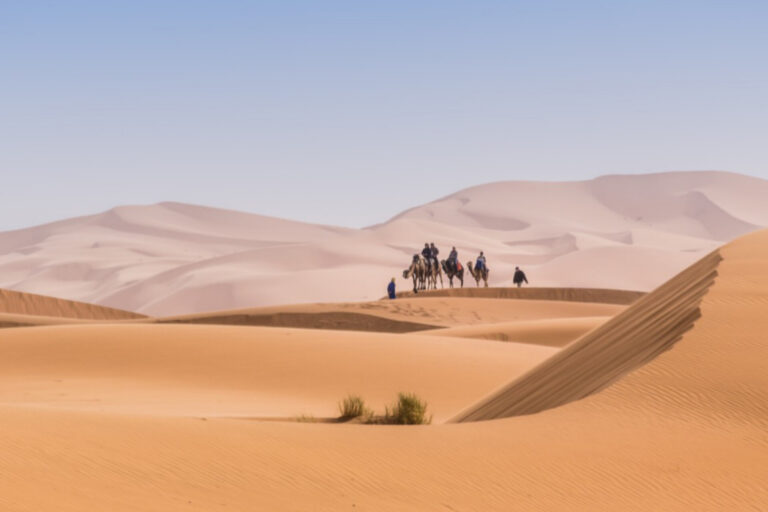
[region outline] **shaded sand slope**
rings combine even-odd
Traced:
[[[0,312],[27,315],[35,315],[53,317],[59,317],[83,319],[106,320],[145,318],[143,315],[112,308],[46,296],[0,289]]]
[[[437,419],[444,419],[469,401],[476,400],[505,381],[509,372],[521,373],[554,353],[552,348],[432,337],[408,337],[369,333],[247,327],[168,325],[122,325],[80,325],[4,330],[0,339],[0,403],[49,408],[108,411],[151,415],[293,417],[303,414],[335,417],[337,402],[348,393],[358,393],[380,409],[401,391],[413,391],[428,397]]]
[[[148,319],[149,322],[171,323],[243,325],[391,332],[406,332],[437,328],[525,320],[544,320],[554,317],[573,318],[599,316],[614,316],[626,308],[622,305],[582,302],[531,300],[502,301],[485,298],[423,297],[356,303],[309,304],[277,306]]]
[[[28,315],[12,313],[0,313],[0,328],[38,326],[96,322],[98,321],[59,317],[35,315]]]
[[[431,297],[464,297],[477,298],[567,301],[590,303],[596,303],[628,305],[633,303],[645,295],[645,292],[611,289],[579,288],[550,287],[544,288],[531,287],[519,288],[497,287],[480,288],[472,286],[461,288],[448,288],[436,290],[423,291],[415,294],[411,291],[398,293],[398,297],[410,298]]]
[[[534,413],[579,399],[597,391],[636,367],[644,364],[672,346],[693,324],[700,316],[699,303],[715,279],[717,267],[721,259],[719,252],[714,252],[693,265],[622,313],[586,335],[526,374],[460,414],[453,421],[478,421]]]
[[[768,232],[760,232],[722,248],[717,280],[701,303],[702,318],[672,348],[595,394],[540,413],[489,421],[415,427],[304,424],[103,414],[94,411],[62,410],[2,405],[3,427],[0,431],[0,508],[12,511],[85,511],[97,506],[114,511],[337,510],[416,511],[432,510],[549,511],[760,511],[768,505],[768,409],[767,342],[768,316]]]
[[[612,317],[602,316],[594,317],[552,318],[540,320],[526,320],[456,327],[430,330],[422,333],[426,335],[472,338],[509,342],[508,341],[556,347],[563,347],[588,332],[608,321]]]

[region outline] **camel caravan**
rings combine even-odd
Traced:
[[[408,269],[403,271],[403,278],[413,280],[413,290],[415,294],[420,291],[436,289],[439,280],[440,288],[444,288],[443,273],[448,278],[449,286],[454,288],[454,277],[458,280],[462,288],[464,284],[464,276],[465,268],[458,259],[458,255],[455,247],[453,247],[447,259],[439,260],[439,251],[434,244],[426,244],[421,254],[414,254],[411,264]],[[484,287],[488,287],[489,270],[482,250],[475,263],[467,261],[466,268],[479,288],[481,279],[484,283]]]

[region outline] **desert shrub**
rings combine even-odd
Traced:
[[[371,415],[371,413],[365,405],[364,401],[360,396],[354,395],[349,395],[341,401],[338,405],[340,413],[340,419],[351,419],[361,417],[366,417]]]
[[[308,414],[303,414],[301,415],[296,417],[296,421],[302,423],[315,423],[317,420],[314,415]]]
[[[386,408],[383,423],[407,425],[426,424],[431,423],[432,417],[427,415],[427,402],[420,400],[414,393],[399,393],[397,402],[391,407]]]

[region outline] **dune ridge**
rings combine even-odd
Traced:
[[[506,299],[541,300],[628,305],[633,303],[644,296],[646,292],[629,290],[590,288],[560,287],[527,287],[523,288],[509,287],[477,287],[471,286],[460,288],[448,288],[416,292],[408,291],[401,292],[396,295],[400,298],[440,297],[456,297]]]
[[[450,422],[463,422],[480,421],[535,413],[581,399],[603,388],[621,376],[651,360],[669,348],[689,330],[701,315],[699,304],[716,277],[718,264],[723,259],[716,250],[637,302],[625,311],[584,336],[514,381],[458,414]]]
[[[24,315],[98,320],[117,320],[147,318],[145,315],[108,307],[36,294],[0,289],[0,312]],[[23,319],[20,319],[20,325],[26,325]]]
[[[442,326],[391,319],[375,315],[356,312],[334,311],[336,312],[281,312],[270,314],[250,314],[246,313],[236,314],[224,314],[170,318],[159,318],[155,323],[211,324],[226,325],[281,327],[378,332],[401,333],[421,331],[440,328]]]

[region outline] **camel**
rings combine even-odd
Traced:
[[[467,264],[467,267],[470,273],[475,280],[478,287],[479,287],[479,283],[482,278],[484,282],[485,287],[488,287],[488,283],[489,269],[486,267],[481,271],[474,268],[473,264],[470,260]]]
[[[409,268],[403,271],[403,279],[413,278],[413,292],[417,294],[419,289],[424,290],[425,288],[426,267],[424,261],[420,258],[413,261]]]
[[[435,262],[435,265],[427,265],[425,261],[426,272],[425,276],[427,283],[427,289],[437,289],[437,281],[439,277],[439,281],[440,279],[441,288],[444,286],[441,269],[439,263]]]
[[[442,260],[441,263],[442,270],[444,271],[449,280],[449,284],[452,289],[453,287],[453,278],[456,277],[460,281],[462,289],[463,287],[464,268],[462,267],[460,270],[456,271],[448,267],[446,260]]]

